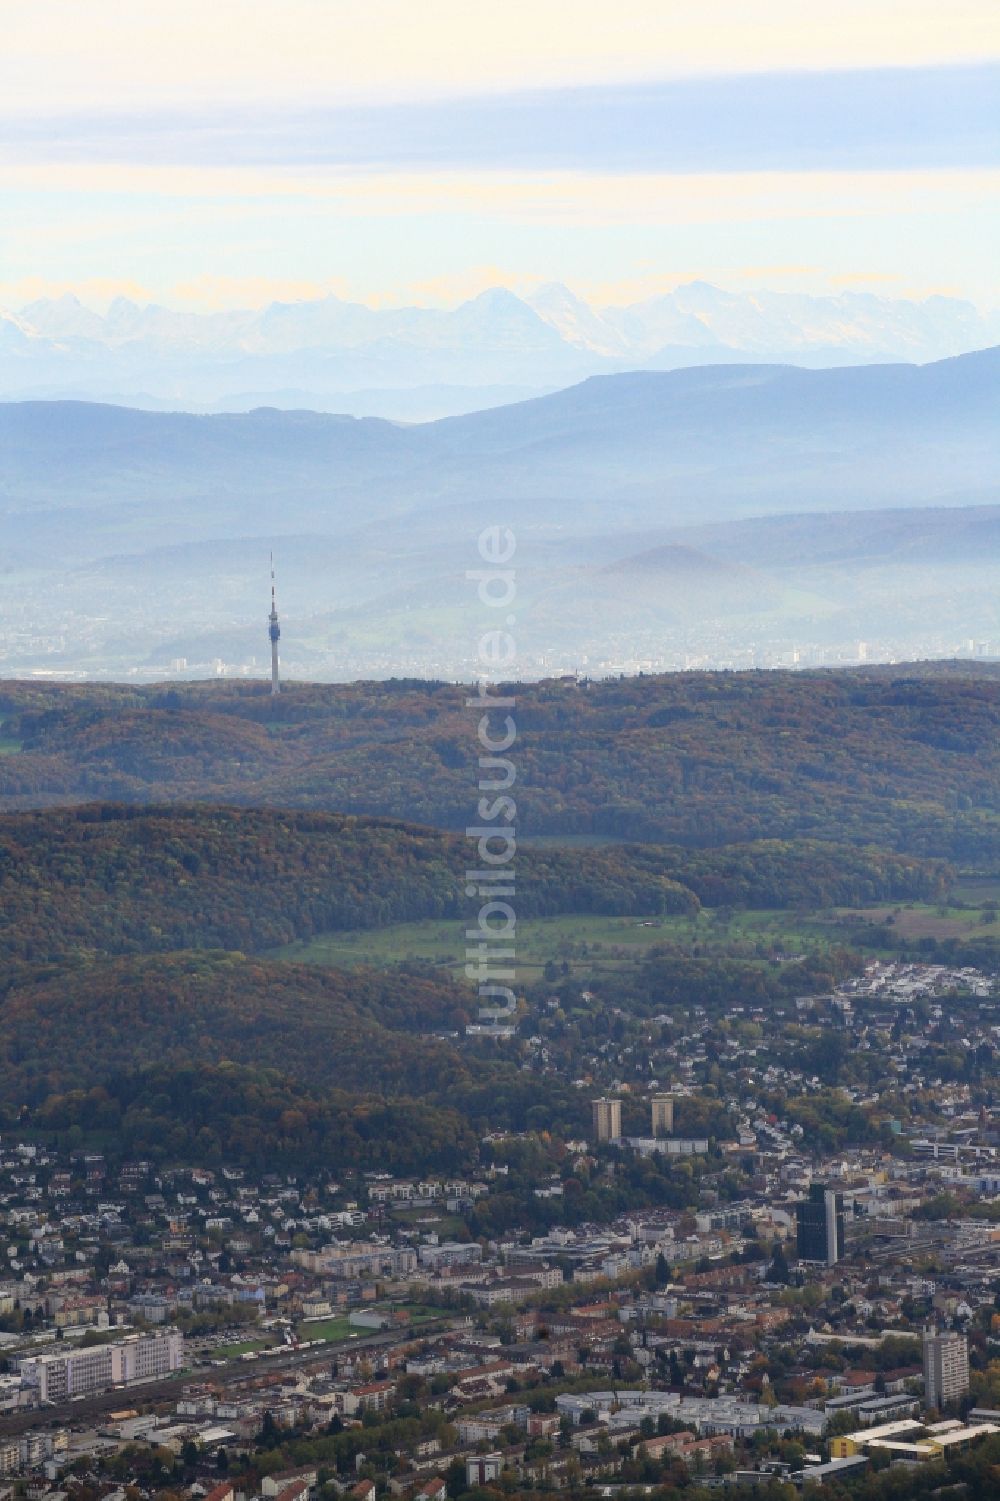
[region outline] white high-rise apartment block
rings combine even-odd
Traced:
[[[925,1328],[923,1336],[923,1368],[925,1388],[925,1404],[928,1409],[942,1409],[947,1403],[958,1399],[969,1390],[968,1342],[965,1336],[953,1331],[940,1332],[932,1328]]]

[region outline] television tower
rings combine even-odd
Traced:
[[[277,696],[280,691],[278,646],[280,635],[280,629],[275,599],[275,579],[272,553],[271,558],[271,610],[268,618],[269,624],[269,635],[271,646],[271,690],[272,696]]]

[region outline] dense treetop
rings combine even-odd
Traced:
[[[587,1129],[588,1093],[571,1087],[574,1039],[666,1028],[674,1011],[781,1005],[830,986],[859,962],[840,950],[794,962],[770,952],[718,955],[666,943],[641,962],[606,972],[598,997],[584,996],[569,966],[554,963],[534,1004],[554,1029],[545,1046],[568,1051],[561,1074],[533,1075],[500,1046],[464,1036],[479,1004],[473,988],[419,965],[342,972],[274,959],[269,952],[320,933],[474,915],[464,872],[479,862],[464,829],[479,821],[477,715],[460,685],[401,682],[330,687],[291,685],[277,701],[246,682],[154,690],[15,684],[0,691],[0,1117],[95,1134],[138,1153],[214,1160],[324,1162],[337,1171],[376,1164],[395,1171],[468,1169],[483,1132],[498,1128],[579,1135]],[[953,878],[949,860],[994,870],[1000,850],[1000,681],[991,675],[901,673],[695,674],[581,684],[554,681],[516,689],[517,916],[692,914],[707,908],[818,908],[941,898]],[[790,1054],[835,1084],[840,1061],[789,1033]],[[684,1128],[714,1134],[718,1123],[691,1119]]]
[[[5,1105],[42,1100],[50,1092],[89,1085],[154,1060],[163,1067],[231,1062],[247,1066],[264,1063],[304,1084],[353,1091],[392,1091],[404,1078],[409,1095],[444,1095],[459,1066],[454,1049],[432,1035],[435,1029],[453,1031],[466,1022],[471,994],[443,977],[411,972],[343,971],[250,959],[238,954],[212,952],[113,959],[22,975],[4,996],[0,1042],[0,1100]]]
[[[688,673],[585,683],[554,681],[517,686],[516,796],[522,833],[596,835],[706,847],[761,838],[820,838],[989,864],[1000,854],[1000,681],[992,674],[931,673],[923,666],[879,671]],[[405,680],[347,685],[290,685],[275,701],[257,683],[209,683],[158,689],[8,684],[0,694],[3,735],[23,748],[0,759],[0,806],[14,808],[93,799],[145,802],[206,800],[384,815],[460,830],[475,820],[478,711],[468,708],[465,686]]]
[[[0,817],[0,987],[6,965],[101,953],[126,954],[198,948],[264,951],[329,930],[361,929],[426,918],[473,917],[480,903],[466,897],[465,871],[476,862],[474,845],[466,838],[392,821],[298,810],[286,811],[200,806],[87,805]],[[566,913],[647,914],[696,911],[700,903],[782,907],[796,902],[857,904],[878,899],[937,896],[949,877],[944,863],[831,844],[766,842],[703,852],[664,846],[529,847],[517,853],[517,911],[522,918]]]

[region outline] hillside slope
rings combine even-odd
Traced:
[[[465,916],[475,908],[465,897],[465,872],[475,855],[474,844],[456,836],[397,822],[313,812],[202,807],[146,808],[101,805],[0,818],[0,965],[53,960],[67,955],[134,954],[212,947],[256,953],[332,929],[354,930],[428,918]],[[681,852],[603,847],[578,851],[539,849],[523,851],[517,865],[519,912],[526,917],[570,912],[645,913],[694,911],[699,899],[674,876],[685,864]],[[934,867],[850,852],[838,876],[848,888],[872,878],[889,886],[922,888],[936,879]],[[766,865],[765,880],[781,887],[789,857],[776,851]]]
[[[1000,351],[992,349],[923,366],[881,365],[817,371],[777,365],[741,365],[597,376],[550,396],[417,426],[266,408],[239,415],[193,416],[70,402],[0,403],[0,446],[5,454],[5,503],[24,531],[57,550],[83,546],[73,563],[111,551],[112,520],[137,547],[231,536],[274,535],[273,504],[280,499],[283,528],[338,533],[347,525],[435,505],[493,500],[544,502],[546,515],[580,524],[574,509],[581,500],[600,502],[605,524],[622,515],[651,524],[724,519],[766,510],[868,509],[880,503],[928,503],[972,490],[996,489]]]
[[[183,949],[224,949],[256,954],[332,930],[357,930],[429,918],[468,917],[478,909],[464,889],[475,846],[463,838],[407,824],[306,811],[283,812],[215,807],[137,808],[99,805],[0,818],[0,991],[27,966],[97,956],[151,954]],[[702,902],[781,907],[799,901],[858,903],[877,899],[936,896],[949,877],[941,863],[828,844],[764,842],[699,853],[664,847],[523,848],[516,861],[517,907],[520,918],[572,913],[631,914],[694,913]]]
[[[5,995],[0,1018],[0,1108],[41,1101],[50,1094],[90,1086],[154,1059],[165,1069],[192,1064],[212,1066],[228,1060],[244,1067],[261,1063],[308,1086],[364,1092],[389,1091],[404,1078],[408,1095],[443,1093],[459,1065],[454,1049],[430,1035],[435,1029],[457,1030],[468,1019],[469,993],[439,976],[311,968],[215,952],[196,955],[183,953],[104,960],[22,977]]]
[[[706,848],[761,839],[820,839],[987,864],[1000,862],[1000,679],[988,674],[918,668],[879,672],[685,674],[588,683],[550,681],[517,688],[516,794],[520,832],[663,842]],[[477,745],[463,686],[400,681],[339,686],[293,685],[276,701],[255,684],[201,684],[164,691],[6,684],[0,692],[5,735],[21,743],[21,751],[0,757],[0,806],[9,810],[61,801],[185,802],[195,800],[320,809],[393,817],[464,831],[476,812]]]

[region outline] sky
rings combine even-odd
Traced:
[[[1000,307],[1000,7],[995,0],[686,0],[173,0],[33,0],[6,13],[0,59],[0,304],[10,307],[70,290],[97,306],[118,294],[204,310],[332,294],[377,304],[454,302],[495,284],[523,291],[557,280],[596,302],[631,302],[698,277],[730,287],[832,292],[850,289],[917,298],[942,293]]]

